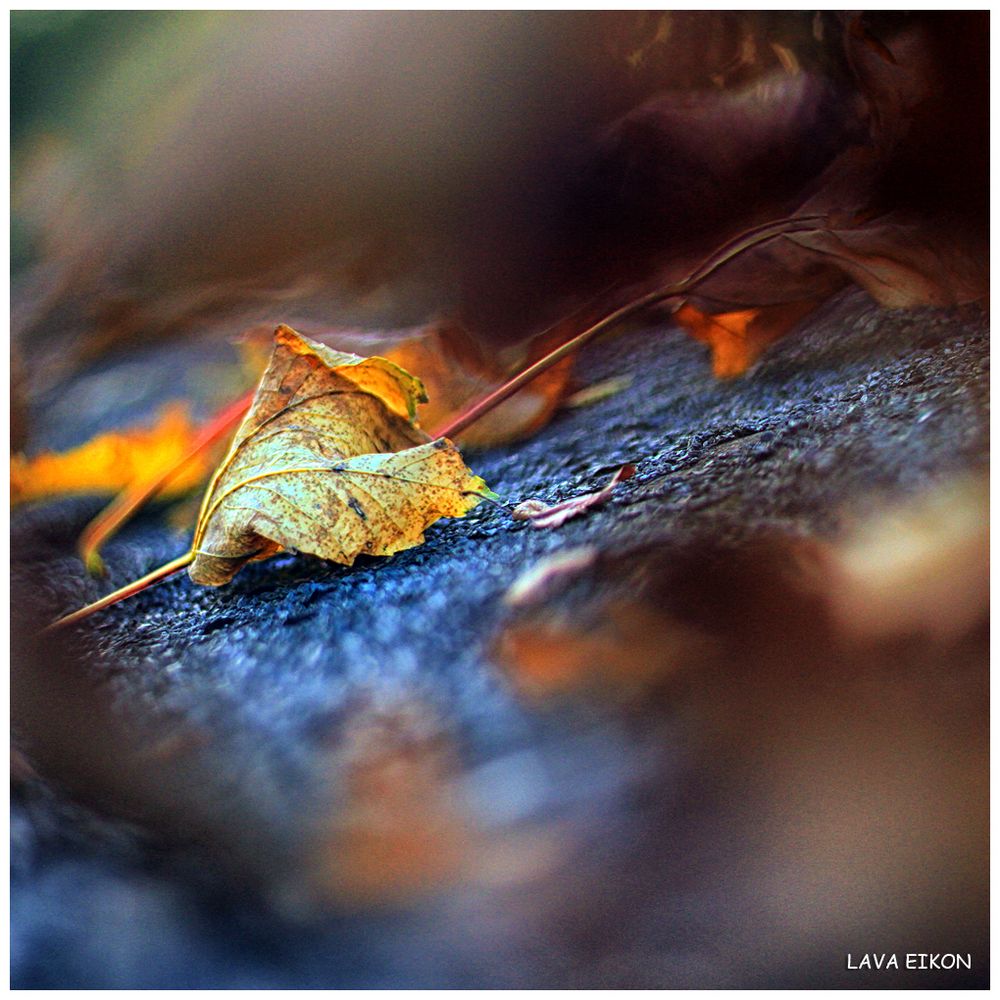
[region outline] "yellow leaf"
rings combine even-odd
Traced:
[[[156,477],[163,469],[178,463],[189,451],[196,432],[185,405],[174,403],[163,408],[155,425],[100,434],[80,446],[64,452],[46,452],[31,458],[18,454],[11,457],[11,503],[69,494],[108,494],[117,492],[148,477]],[[203,481],[208,471],[204,458],[189,461],[165,487],[166,495],[179,495],[192,489]]]
[[[446,439],[432,441],[413,421],[416,404],[425,398],[421,382],[385,358],[362,358],[323,347],[282,326],[276,331],[274,351],[251,408],[205,495],[194,538],[189,576],[198,584],[223,585],[246,563],[289,548],[350,565],[358,554],[388,555],[422,543],[424,530],[441,517],[461,517],[488,493],[484,482],[470,473],[454,445]]]

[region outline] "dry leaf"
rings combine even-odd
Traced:
[[[851,38],[856,39],[866,46],[881,59],[895,67],[898,63],[891,50],[880,40],[874,34],[869,27],[865,24],[862,16],[856,15],[848,17],[847,29]]]
[[[385,356],[401,367],[418,375],[427,389],[429,401],[420,408],[420,423],[431,429],[444,425],[470,403],[486,395],[507,381],[511,374],[544,355],[553,344],[549,337],[528,344],[528,351],[504,364],[496,354],[490,354],[460,326],[441,325],[401,342],[387,351]],[[571,388],[573,359],[566,358],[458,435],[458,439],[466,446],[487,447],[524,438],[538,430],[548,422]]]
[[[605,502],[610,496],[618,483],[629,479],[635,474],[635,466],[631,464],[624,464],[605,487],[598,491],[576,497],[552,506],[547,505],[537,500],[527,500],[518,505],[511,514],[515,520],[530,520],[535,528],[557,528],[573,517]]]
[[[492,648],[518,690],[530,697],[553,697],[591,690],[609,703],[667,687],[672,690],[692,677],[716,671],[734,649],[741,655],[766,643],[771,625],[776,643],[784,652],[800,627],[808,631],[812,641],[826,642],[825,619],[817,607],[813,583],[827,567],[825,550],[806,541],[764,537],[744,549],[706,540],[679,546],[657,543],[627,551],[611,550],[599,553],[578,569],[559,574],[548,587],[510,607],[509,617]]]
[[[425,397],[421,382],[390,361],[335,352],[281,325],[276,332],[274,352],[250,410],[206,493],[192,545],[194,558],[188,572],[194,582],[209,585],[225,584],[247,561],[263,559],[283,549],[297,550],[349,565],[358,554],[388,555],[422,543],[424,530],[441,517],[461,517],[489,492],[483,481],[470,473],[451,441],[432,440],[414,424],[415,405]]]
[[[752,249],[707,280],[673,318],[693,336],[713,347],[713,370],[721,377],[742,374],[769,345],[789,332],[802,318],[850,281],[862,287],[873,299],[886,308],[960,305],[985,299],[988,287],[987,253],[958,223],[939,217],[915,218],[895,213],[785,234],[780,240]]]
[[[371,904],[401,900],[443,887],[459,878],[467,869],[476,834],[458,779],[461,772],[455,745],[422,704],[395,705],[388,711],[363,710],[350,719],[330,761],[331,785],[335,794],[313,836],[311,844],[313,880],[323,896],[359,904]]]
[[[803,317],[816,308],[817,302],[806,301],[712,315],[686,303],[675,312],[674,319],[696,340],[708,344],[712,352],[713,374],[718,378],[727,378],[741,375],[756,361],[766,348],[790,331]]]
[[[624,600],[601,609],[600,614],[563,616],[541,612],[509,624],[502,632],[493,650],[520,692],[532,697],[548,697],[590,687],[609,689],[617,693],[632,692],[657,683],[696,662],[704,662],[716,652],[712,641],[701,631],[677,621],[641,601]]]
[[[384,705],[357,704],[346,709],[342,726],[328,734],[324,792],[320,792],[313,815],[306,815],[303,858],[308,887],[318,900],[342,906],[371,908],[405,905],[454,887],[507,887],[539,879],[564,861],[568,848],[564,832],[554,824],[539,824],[534,816],[526,823],[510,815],[509,805],[485,795],[481,773],[467,768],[451,728],[422,701],[412,699]],[[493,774],[502,757],[483,766]],[[496,778],[485,778],[487,790]]]
[[[844,15],[846,56],[863,110],[863,130],[832,160],[801,203],[796,214],[828,216],[829,224],[808,232],[790,233],[780,240],[746,253],[700,286],[692,304],[675,317],[693,336],[712,345],[714,372],[724,377],[743,373],[764,350],[803,317],[794,315],[793,305],[817,304],[851,281],[863,288],[881,305],[890,308],[957,305],[985,299],[988,288],[988,248],[981,221],[987,213],[976,210],[986,186],[975,181],[976,167],[984,157],[976,143],[981,127],[968,131],[975,118],[970,108],[954,109],[942,78],[937,42],[916,19],[893,36],[891,49],[876,37],[858,15]],[[769,316],[767,307],[787,305],[792,312]]]
[[[519,575],[504,594],[503,603],[509,607],[518,607],[536,603],[562,580],[592,566],[598,555],[597,549],[591,546],[583,546],[559,551],[543,558]]]
[[[945,220],[925,220],[907,223],[892,217],[886,217],[852,229],[826,230],[790,235],[789,240],[825,258],[866,291],[880,304],[888,308],[911,308],[924,305],[942,307],[970,303],[984,298],[987,289],[986,254],[978,262]]]
[[[107,494],[116,492],[144,479],[158,476],[161,470],[179,462],[189,451],[197,430],[183,404],[174,403],[163,408],[155,425],[100,434],[82,445],[61,453],[46,452],[32,458],[18,454],[11,457],[11,503],[69,494]],[[187,463],[164,487],[166,495],[180,495],[194,488],[204,480],[209,470],[206,459],[202,458]]]
[[[833,541],[764,532],[739,546],[707,540],[689,545],[652,544],[627,552],[596,552],[539,570],[519,583],[494,650],[520,690],[539,697],[600,685],[604,695],[630,695],[638,687],[669,683],[716,668],[728,659],[741,670],[750,661],[808,665],[821,662],[893,664],[896,651],[908,642],[919,648],[958,642],[988,621],[988,493],[984,476],[958,480],[861,519],[849,533]]]
[[[985,477],[974,475],[941,485],[904,503],[883,509],[856,525],[835,549],[836,574],[830,578],[831,609],[839,628],[855,641],[870,641],[902,634],[917,634],[925,641],[943,642],[962,634],[988,615],[989,577],[989,490]]]

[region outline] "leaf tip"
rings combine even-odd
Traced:
[[[489,488],[485,481],[480,477],[474,477],[472,484],[472,488],[468,492],[479,499],[484,499],[493,503],[500,504],[504,504],[501,496]]]

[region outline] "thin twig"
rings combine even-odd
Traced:
[[[76,622],[96,612],[127,598],[172,575],[190,564],[194,558],[194,552],[190,551],[184,554],[98,600],[78,610],[58,619],[41,631],[46,633],[60,629]]]
[[[757,227],[742,234],[713,253],[709,258],[682,280],[644,295],[621,307],[566,342],[464,411],[451,421],[436,431],[435,437],[454,437],[558,362],[613,326],[651,306],[667,299],[688,294],[699,284],[727,263],[747,250],[783,235],[816,229],[825,216],[802,216],[782,220]]]

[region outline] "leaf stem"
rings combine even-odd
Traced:
[[[619,322],[663,300],[687,294],[721,267],[749,249],[786,234],[814,229],[825,220],[825,216],[810,215],[787,218],[756,227],[743,233],[718,249],[691,273],[680,281],[648,293],[619,308],[561,345],[467,409],[435,432],[434,437],[454,437],[558,362]]]
[[[45,634],[65,627],[81,620],[96,612],[127,598],[172,575],[190,564],[195,557],[192,550],[161,566],[142,577],[124,586],[100,599],[56,620],[42,630]]]

